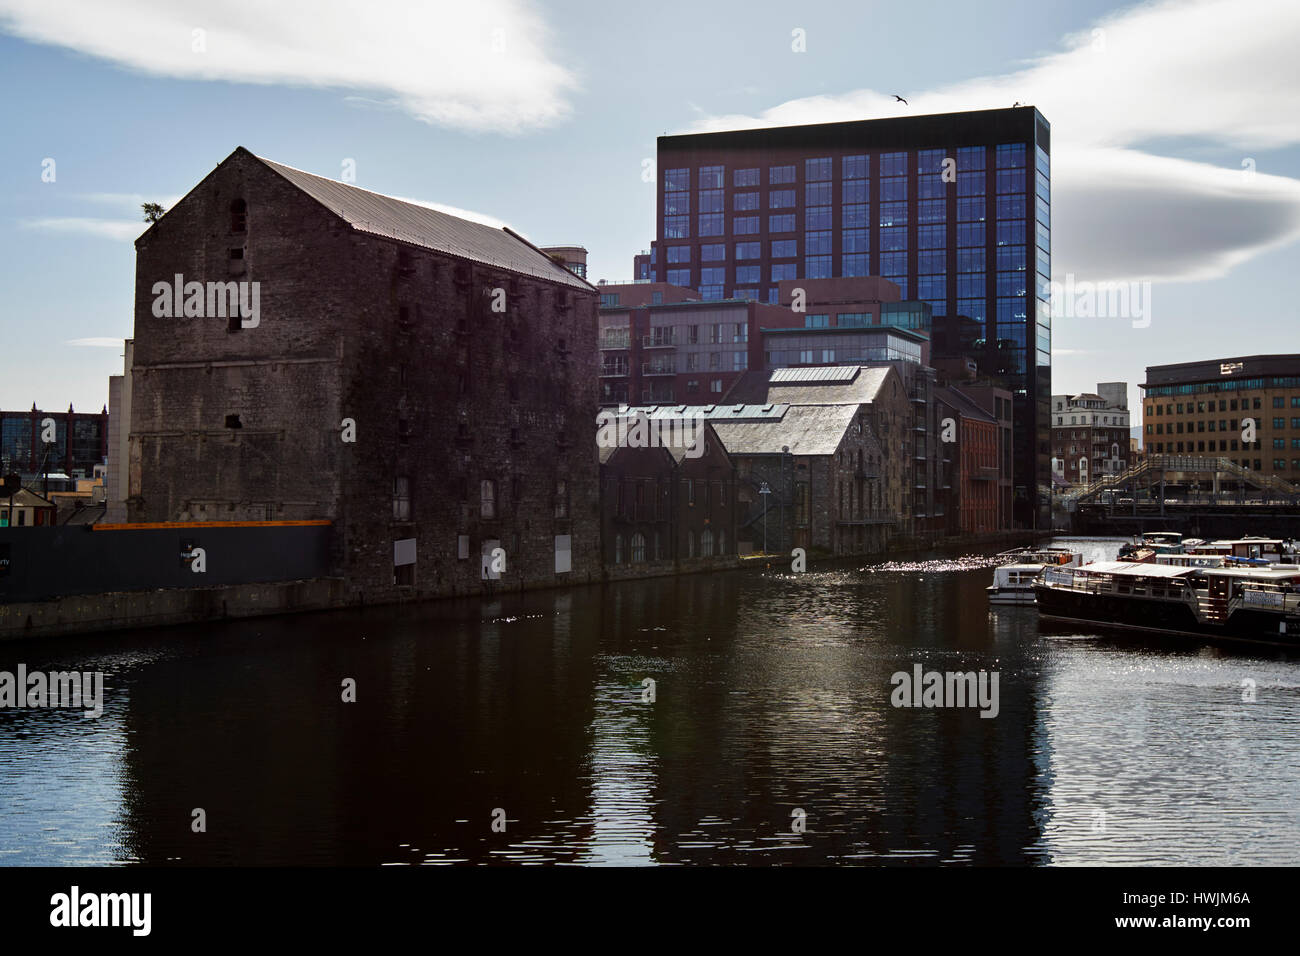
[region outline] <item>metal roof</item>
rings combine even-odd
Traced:
[[[783,368],[772,371],[768,381],[773,384],[792,382],[850,382],[856,378],[860,370],[859,366],[823,367],[814,367]]]
[[[1162,564],[1113,561],[1115,562],[1096,562],[1077,569],[1062,568],[1057,570],[1079,570],[1091,573],[1101,573],[1115,575],[1170,578],[1183,576],[1202,569]]]
[[[587,291],[595,288],[512,231],[475,222],[415,203],[383,195],[293,168],[262,157],[257,159],[346,221],[358,231],[408,242],[414,245]]]
[[[843,367],[817,367],[780,369],[770,372],[756,370],[745,372],[727,393],[726,397],[735,402],[759,403],[776,402],[792,405],[869,404],[877,401],[881,389],[891,375],[898,375],[888,363],[878,365],[861,364]]]
[[[1086,572],[1138,577],[1160,577],[1169,578],[1196,575],[1236,577],[1260,580],[1285,580],[1300,577],[1300,570],[1283,570],[1266,567],[1236,568],[1215,568],[1115,561],[1117,562],[1098,562],[1076,569],[1064,568],[1060,570],[1077,570]]]

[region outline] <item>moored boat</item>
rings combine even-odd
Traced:
[[[1023,547],[999,553],[996,557],[1002,565],[1020,564],[1033,564],[1041,566],[1078,566],[1082,564],[1082,554],[1067,548],[1047,546],[1043,547]]]
[[[1184,553],[1183,537],[1179,532],[1161,532],[1143,532],[1131,542],[1121,546],[1118,553],[1118,560],[1141,562],[1151,562],[1160,554]]]
[[[1300,646],[1300,566],[1236,567],[1181,567],[1167,563],[1099,562],[1079,568],[1047,569],[1033,587],[1041,618],[1111,628],[1239,641]]]
[[[1036,563],[1002,565],[994,569],[994,579],[992,584],[985,589],[990,605],[1031,605],[1035,603],[1034,584],[1044,569],[1044,565]]]
[[[1045,568],[1077,567],[1082,565],[1082,553],[1067,548],[1053,547],[1026,547],[1003,552],[996,556],[1004,563],[994,569],[993,583],[985,589],[991,605],[1028,605],[1034,603],[1033,582]]]

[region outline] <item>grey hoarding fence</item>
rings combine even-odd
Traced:
[[[63,596],[169,588],[201,587],[309,579],[328,575],[331,525],[327,522],[281,522],[148,526],[0,528],[0,603],[45,600]]]

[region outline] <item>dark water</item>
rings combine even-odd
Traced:
[[[989,609],[982,589],[992,580],[985,559],[919,560],[800,574],[737,572],[514,597],[0,645],[0,669],[103,670],[109,690],[101,719],[55,710],[0,710],[0,864],[205,864],[573,863],[1300,864],[1300,664],[1265,650],[1222,650],[1194,643],[1040,633],[1034,608]],[[999,713],[987,720],[975,709],[893,708],[891,674],[924,670],[998,672]],[[1113,556],[1118,542],[1081,541],[1089,559]],[[206,811],[207,832],[191,832],[193,809]],[[356,680],[356,703],[340,700],[346,678]],[[1256,701],[1243,702],[1242,679],[1254,681]],[[792,832],[795,810],[804,810],[806,833]],[[654,680],[655,702],[643,702],[644,679]]]

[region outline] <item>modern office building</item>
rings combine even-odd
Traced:
[[[48,474],[61,474],[71,480],[93,476],[95,466],[101,464],[108,452],[109,413],[106,406],[98,413],[76,413],[70,404],[65,412],[40,411],[34,404],[28,411],[0,411],[0,474],[18,473],[28,482]]]
[[[1226,458],[1240,466],[1300,483],[1300,354],[1273,354],[1148,367],[1142,388],[1144,412],[1143,435],[1146,453],[1157,455],[1182,455]],[[1248,422],[1253,426],[1254,441],[1247,442]]]
[[[944,330],[945,349],[975,358],[980,372],[1012,391],[1015,423],[1015,518],[1020,526],[1048,526],[1050,353],[1050,143],[1048,123],[1034,107],[659,137],[657,233],[649,263],[641,256],[633,263],[657,280],[697,289],[705,301],[734,297],[780,303],[782,281],[878,275],[898,285],[902,300],[923,300]]]

